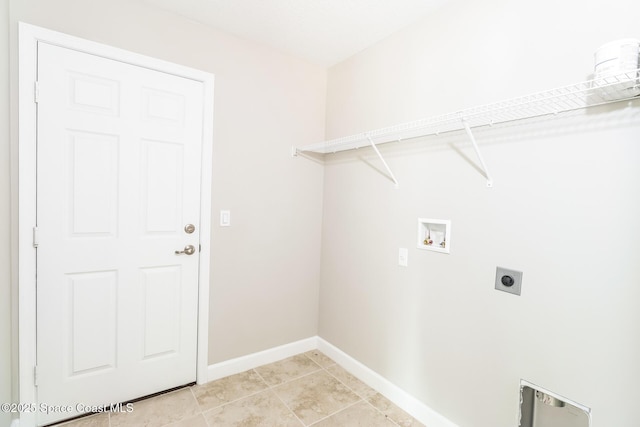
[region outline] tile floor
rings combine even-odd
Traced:
[[[296,427],[361,426],[365,427],[388,426],[423,426],[419,422],[396,406],[383,396],[357,379],[321,352],[315,350],[205,384],[182,389],[134,403],[133,411],[129,413],[106,413],[85,417],[71,422],[60,424],[55,427],[207,427],[230,426]]]

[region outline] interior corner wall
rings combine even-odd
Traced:
[[[324,139],[326,80],[326,68],[300,60],[253,42],[249,42],[148,5],[142,1],[120,0],[10,0],[13,72],[17,70],[17,22],[24,22],[206,71],[215,75],[214,125],[212,196],[212,230],[209,347],[209,363],[212,364],[317,335],[323,171],[321,164],[290,157],[291,146]],[[220,209],[231,210],[231,227],[218,227]],[[0,211],[0,232],[4,233],[8,223],[4,212]],[[0,206],[8,206],[3,175]],[[1,272],[5,271],[4,252],[0,252]],[[11,85],[17,95],[17,80]]]
[[[0,201],[0,235],[0,379],[0,403],[12,402],[11,371],[11,282],[10,277],[11,267],[10,244],[10,165],[9,108],[9,0],[0,0]],[[11,414],[0,411],[0,425],[9,425],[11,421]]]
[[[635,379],[640,378],[640,265],[637,258],[640,251],[640,167],[640,99],[573,113],[477,129],[475,135],[495,185],[489,189],[464,131],[379,146],[399,183],[397,190],[374,152],[368,148],[328,155],[325,166],[319,335],[380,374],[461,427],[512,427],[518,424],[519,380],[524,379],[592,408],[593,427],[638,425],[636,406],[640,395]],[[593,70],[593,54],[603,43],[622,38],[639,38],[640,2],[625,0],[609,2],[489,0],[449,2],[431,16],[328,70],[327,135],[329,139],[481,105],[587,80]],[[417,218],[451,219],[450,255],[417,249]],[[524,272],[521,297],[493,289],[497,265]],[[398,248],[408,248],[408,267],[398,266]]]

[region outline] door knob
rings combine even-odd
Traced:
[[[191,255],[195,253],[195,247],[192,245],[188,245],[186,246],[185,246],[184,250],[180,251],[175,251],[175,254],[182,254]]]

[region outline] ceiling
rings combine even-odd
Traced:
[[[183,16],[190,19],[233,34],[239,37],[259,42],[295,56],[323,66],[331,66],[363,50],[399,30],[422,18],[448,0],[144,0],[146,3]]]

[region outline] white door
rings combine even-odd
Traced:
[[[37,396],[39,404],[68,406],[50,414],[38,413],[39,426],[90,411],[89,406],[114,404],[196,381],[200,201],[200,172],[203,114],[203,88],[200,82],[40,42],[38,47],[37,162]],[[175,253],[190,245],[196,253]]]

